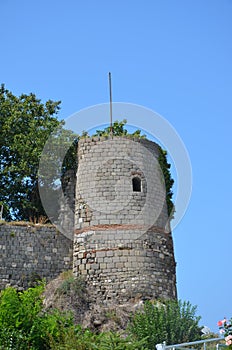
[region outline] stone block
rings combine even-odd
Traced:
[[[100,269],[103,270],[107,268],[107,264],[105,263],[100,263]]]
[[[107,252],[105,251],[96,251],[96,256],[97,258],[101,257],[104,258],[105,257]]]
[[[107,253],[107,257],[113,257],[114,256],[114,252],[111,250],[110,250],[105,253]]]
[[[119,269],[124,267],[124,263],[120,262],[117,262],[115,265],[117,266],[115,267]]]
[[[91,264],[91,269],[96,270],[98,270],[100,266],[99,265],[98,263],[95,263]]]

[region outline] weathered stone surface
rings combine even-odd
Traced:
[[[176,275],[172,236],[170,230],[166,204],[164,182],[158,161],[158,147],[156,143],[145,140],[133,140],[118,137],[112,139],[80,140],[78,150],[79,164],[77,176],[75,222],[74,249],[74,266],[73,270],[75,275],[84,275],[89,285],[96,286],[96,298],[107,301],[114,299],[120,303],[136,297],[149,298],[176,298]],[[137,185],[135,180],[135,176],[138,180]]]
[[[55,227],[43,226],[13,226],[9,224],[2,224],[0,227],[0,290],[10,285],[13,286],[26,288],[37,279],[45,278],[47,280],[57,277],[61,272],[72,268],[73,242],[58,232]]]

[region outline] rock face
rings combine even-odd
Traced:
[[[148,140],[114,137],[112,138],[92,138],[80,139],[78,147],[78,167],[76,192],[73,270],[75,276],[82,275],[90,286],[95,286],[94,290],[97,298],[103,301],[116,300],[119,304],[132,299],[176,298],[176,277],[173,244],[166,204],[166,195],[163,176],[158,162],[159,148],[157,144]]]

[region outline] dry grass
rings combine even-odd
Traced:
[[[53,227],[55,226],[49,223],[37,223],[25,221],[14,221],[8,222],[4,220],[0,220],[0,225],[16,226],[31,227],[39,227],[44,226],[49,227]]]

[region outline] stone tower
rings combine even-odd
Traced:
[[[160,147],[155,143],[144,139],[123,137],[102,137],[81,139],[78,146],[78,166],[76,192],[73,270],[75,276],[82,275],[89,285],[93,286],[97,297],[104,301],[114,300],[120,303],[137,298],[148,299],[163,298],[176,299],[176,278],[174,253],[166,202],[166,195],[163,176],[158,161]]]

